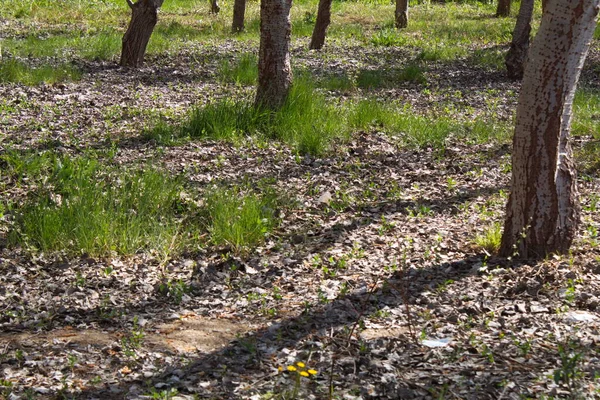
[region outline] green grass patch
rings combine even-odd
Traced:
[[[227,246],[237,253],[243,253],[263,242],[265,237],[277,224],[277,218],[275,212],[278,200],[274,191],[267,191],[261,195],[251,192],[244,192],[239,188],[225,189],[220,187],[208,192],[206,199],[206,205],[208,212],[208,230],[212,244],[219,246]]]
[[[150,168],[143,171],[108,169],[93,158],[77,158],[47,156],[37,160],[33,159],[33,166],[15,163],[15,157],[6,160],[14,171],[46,175],[45,183],[23,206],[16,218],[17,228],[10,234],[11,244],[21,244],[40,251],[63,251],[70,254],[86,253],[95,256],[109,255],[114,252],[120,254],[132,254],[142,251],[156,251],[160,254],[170,254],[183,248],[192,233],[191,228],[184,228],[183,217],[178,213],[181,207],[180,194],[183,189],[180,183],[163,172]]]
[[[219,81],[227,83],[234,83],[238,85],[252,85],[256,84],[258,75],[258,59],[256,55],[251,53],[245,53],[236,61],[223,60],[219,66],[218,73]]]
[[[480,248],[486,251],[490,254],[495,254],[499,249],[501,244],[502,234],[502,227],[501,223],[495,222],[490,226],[486,228],[483,232],[475,236],[474,243]]]
[[[82,75],[81,71],[70,65],[66,64],[56,65],[45,65],[34,67],[28,65],[20,61],[14,60],[0,61],[0,83],[19,83],[32,86],[42,84],[52,84],[60,82],[80,80]]]
[[[574,116],[572,126],[572,133],[579,136],[590,135],[596,139],[600,139],[600,90],[582,87],[577,91],[573,102]]]
[[[348,132],[344,131],[344,118],[336,107],[329,104],[323,96],[317,92],[309,81],[300,77],[295,81],[287,101],[280,110],[273,112],[255,107],[250,99],[233,100],[229,99],[221,99],[194,110],[188,119],[179,127],[161,124],[145,133],[146,139],[151,139],[163,144],[178,138],[206,139],[238,141],[247,136],[256,136],[266,140],[279,140],[289,144],[299,153],[318,155],[323,154],[334,139],[339,138]]]

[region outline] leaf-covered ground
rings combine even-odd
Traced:
[[[80,82],[35,87],[1,84],[0,152],[50,151],[79,157],[92,149],[115,165],[153,165],[183,176],[189,187],[201,189],[210,183],[267,182],[290,199],[290,204],[277,211],[280,224],[259,247],[236,257],[221,247],[209,246],[169,259],[150,254],[95,258],[39,253],[9,246],[6,239],[13,222],[10,210],[4,212],[0,233],[0,396],[7,398],[79,398],[83,399],[192,398],[297,398],[392,399],[433,398],[490,399],[600,397],[600,262],[597,170],[588,167],[580,185],[584,223],[571,254],[531,263],[496,258],[475,244],[475,237],[502,219],[509,177],[510,145],[496,141],[487,145],[467,145],[450,137],[444,149],[402,147],[398,138],[373,129],[354,132],[352,138],[324,157],[298,156],[280,142],[267,145],[252,138],[236,144],[193,140],[165,148],[142,138],[142,129],[162,119],[175,124],[194,104],[253,93],[251,88],[219,83],[215,76],[220,60],[255,49],[232,40],[166,57],[150,57],[141,71],[123,70],[108,62],[80,62],[85,74]],[[368,92],[382,99],[401,100],[424,114],[441,107],[454,111],[456,120],[466,120],[489,114],[506,123],[512,120],[519,87],[497,71],[474,67],[466,60],[428,65],[425,84],[406,82]],[[356,74],[361,70],[390,70],[414,56],[404,49],[330,45],[322,52],[308,52],[304,41],[294,43],[294,64],[317,75]],[[16,182],[14,175],[2,174],[2,199],[17,204],[26,200],[40,183]],[[598,48],[593,49],[584,74],[584,85],[597,89]],[[326,92],[333,102],[341,98],[366,96],[366,89]],[[591,140],[584,137],[575,142],[578,150]]]

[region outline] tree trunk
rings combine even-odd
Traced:
[[[218,3],[218,0],[210,0],[211,8],[211,13],[214,14],[218,14],[220,11],[220,7]]]
[[[126,0],[132,11],[132,16],[127,30],[122,40],[122,49],[120,61],[120,66],[137,67],[142,64],[144,57],[147,45],[158,19],[158,9],[162,4],[162,0],[138,0],[135,4],[130,0]]]
[[[563,253],[568,251],[576,234],[579,221],[579,209],[576,182],[576,175],[569,138],[571,121],[572,103],[578,79],[595,29],[600,0],[554,0],[549,2],[536,37],[532,44],[517,107],[516,127],[513,142],[511,192],[508,203],[500,254],[504,256],[516,255],[523,258],[541,258],[555,252]]]
[[[309,48],[317,50],[322,48],[325,42],[326,32],[331,20],[331,8],[332,0],[320,0],[319,3],[317,16],[316,21],[311,40]]]
[[[255,105],[277,110],[283,105],[288,95],[292,81],[292,75],[289,52],[291,33],[291,26],[290,13],[292,0],[261,0],[260,21],[260,42],[258,66],[258,84]]]
[[[232,30],[235,34],[243,31],[245,27],[244,25],[245,13],[246,4],[246,0],[234,0],[233,13],[233,17]]]
[[[522,0],[514,31],[510,48],[505,58],[505,64],[507,68],[507,73],[510,78],[519,80],[523,78],[524,69],[530,42],[531,24],[534,7],[534,0]]]
[[[496,13],[496,17],[506,17],[510,16],[511,4],[511,0],[498,0],[498,4]]]
[[[408,24],[408,0],[396,0],[395,17],[395,24],[396,28],[400,29],[407,28]]]

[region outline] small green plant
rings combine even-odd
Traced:
[[[311,378],[318,374],[318,370],[307,367],[304,362],[296,362],[295,364],[286,366],[285,368],[281,366],[278,368],[281,373],[287,373],[289,377],[293,380],[293,389],[289,391],[284,394],[284,398],[297,399],[300,393],[302,380]]]
[[[495,222],[481,233],[476,235],[474,241],[476,245],[490,254],[496,253],[500,247],[502,236],[502,226],[499,222]]]
[[[130,333],[121,339],[121,345],[123,349],[123,353],[129,357],[134,357],[136,353],[136,349],[138,349],[142,346],[144,339],[145,335],[143,329],[139,324],[139,320],[138,316],[134,316],[133,321],[133,325]]]
[[[553,378],[555,383],[565,385],[572,395],[575,395],[580,385],[580,380],[583,376],[583,372],[580,367],[584,355],[577,342],[569,339],[565,342],[558,345],[558,353],[560,360],[559,368],[554,371]]]
[[[169,279],[168,281],[160,284],[159,287],[159,293],[171,298],[175,304],[179,304],[182,300],[184,295],[191,292],[191,287],[182,280],[184,279],[172,280]]]
[[[149,395],[153,400],[170,400],[176,397],[178,393],[178,389],[174,388],[158,391],[156,389],[152,389]]]

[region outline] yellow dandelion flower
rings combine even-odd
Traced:
[[[278,366],[278,371],[281,372],[283,371],[283,367],[282,366]]]
[[[313,369],[309,369],[307,372],[309,373],[307,374],[316,375],[317,373],[317,371]]]
[[[301,368],[304,368],[305,366],[306,365],[302,362],[297,362],[296,365]]]
[[[287,366],[287,370],[292,372],[297,370],[297,368],[293,366],[289,365],[291,366]]]
[[[305,371],[301,371],[299,374],[304,377],[308,377],[309,375],[309,373]]]

